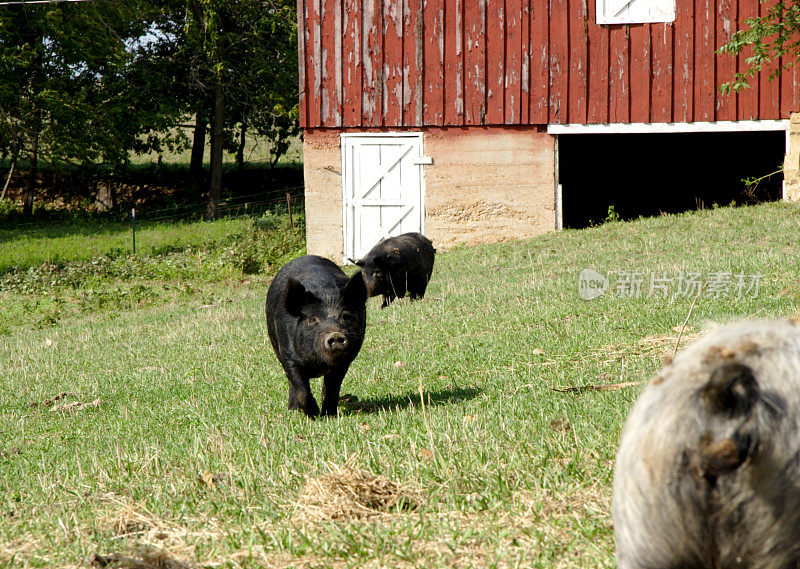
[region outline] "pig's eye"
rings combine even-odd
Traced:
[[[311,316],[307,319],[307,323],[310,325],[315,325],[319,322],[319,318],[316,316]]]

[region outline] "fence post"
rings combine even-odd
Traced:
[[[131,216],[133,235],[133,253],[135,256],[136,252],[136,233],[135,212],[135,208],[131,208]]]
[[[289,215],[290,225],[291,228],[294,229],[292,214],[291,203],[291,192],[287,190],[286,195],[287,203],[287,207]]]

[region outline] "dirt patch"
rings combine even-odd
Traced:
[[[150,551],[146,550],[132,555],[124,555],[115,553],[103,555],[101,554],[92,554],[87,561],[88,566],[95,568],[122,569],[193,569],[198,565],[186,561],[182,561],[171,556],[163,551]]]

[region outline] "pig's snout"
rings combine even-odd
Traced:
[[[332,332],[325,336],[324,341],[325,349],[331,352],[341,352],[346,350],[348,346],[348,341],[346,336],[340,332]]]

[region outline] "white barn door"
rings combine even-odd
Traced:
[[[343,241],[344,261],[361,258],[377,243],[382,239],[408,232],[424,232],[424,186],[423,165],[432,163],[430,159],[423,156],[422,133],[394,134],[341,134],[343,201]]]

